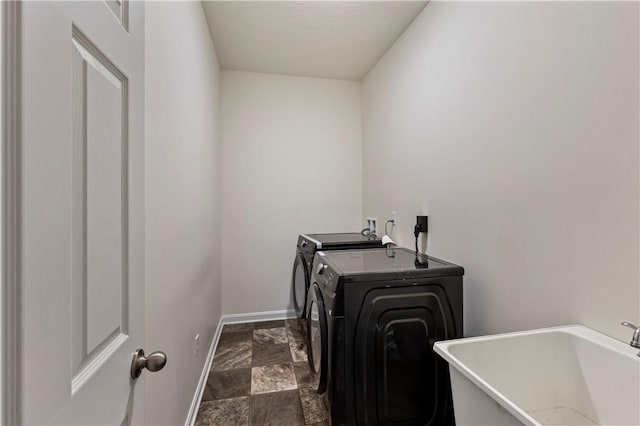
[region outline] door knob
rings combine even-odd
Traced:
[[[144,368],[152,372],[155,372],[163,369],[167,361],[167,355],[161,351],[154,352],[145,357],[144,349],[138,349],[133,355],[131,370],[131,377],[136,380],[141,374]]]

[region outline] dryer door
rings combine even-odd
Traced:
[[[318,393],[322,394],[326,391],[328,360],[328,339],[327,320],[325,308],[322,295],[318,285],[314,283],[310,289],[307,303],[308,307],[307,314],[307,333],[309,341],[308,348],[308,359],[309,363],[312,388]]]
[[[308,269],[304,255],[299,251],[294,262],[292,277],[292,284],[294,307],[296,312],[297,318],[304,318],[306,311],[306,302],[309,285],[309,274]]]

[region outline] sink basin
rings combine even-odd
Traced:
[[[434,346],[434,350],[449,363],[456,422],[458,426],[471,425],[477,426],[522,425],[640,425],[640,360],[637,349],[581,325],[568,326],[438,342]]]

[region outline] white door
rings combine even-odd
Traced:
[[[138,381],[130,378],[132,354],[144,341],[144,3],[124,0],[85,2],[24,2],[21,6],[22,126],[21,297],[21,346],[20,415],[24,424],[115,424],[142,423],[144,414],[143,374]]]

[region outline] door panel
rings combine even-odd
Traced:
[[[455,328],[446,293],[438,286],[373,289],[365,297],[355,331],[354,357],[355,361],[355,392],[358,423],[370,425],[450,425],[450,389],[447,364],[433,352],[432,347],[435,341],[455,336]]]
[[[120,22],[123,28],[128,31],[129,27],[128,25],[129,7],[129,0],[104,0],[106,5],[109,7],[115,16]]]
[[[78,370],[75,376],[82,375],[82,368],[90,364],[93,359],[104,355],[104,349],[128,333],[127,301],[128,287],[127,255],[128,250],[127,225],[128,210],[126,196],[128,184],[124,166],[127,162],[127,78],[83,35],[74,27],[73,32],[73,72],[72,93],[74,161],[73,168],[73,218],[74,234],[72,243],[73,253],[73,301],[72,323],[77,326],[73,329],[74,365]]]
[[[376,368],[378,411],[383,424],[387,422],[393,424],[416,424],[417,419],[423,424],[428,424],[438,405],[438,374],[437,355],[431,351],[436,331],[430,328],[436,323],[430,310],[423,308],[415,309],[391,310],[379,318],[376,351],[382,356]]]
[[[143,383],[129,379],[133,352],[144,345],[144,4],[119,2],[118,9],[104,2],[25,2],[21,5],[22,45],[22,136],[23,153],[22,272],[23,310],[21,400],[21,418],[26,424],[122,424],[143,422]]]

